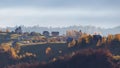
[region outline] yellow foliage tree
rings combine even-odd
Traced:
[[[0,48],[4,50],[4,52],[8,52],[10,49],[10,45],[8,43],[4,43],[2,44],[1,44]]]
[[[120,34],[116,34],[114,38],[119,41],[120,41]]]
[[[107,42],[107,38],[105,37],[103,37],[102,40],[102,42],[100,43],[105,44]]]
[[[9,32],[11,31],[8,29],[6,29],[7,34]]]
[[[11,48],[10,51],[10,53],[13,59],[14,57],[14,59],[18,58],[18,56],[14,48]]]
[[[74,39],[72,42],[68,43],[68,47],[72,47],[75,46],[76,42]]]
[[[46,55],[49,55],[51,53],[52,49],[49,47],[45,49],[47,50],[45,51]]]
[[[113,35],[108,35],[107,40],[108,44],[110,44],[113,39]]]
[[[9,43],[3,43],[0,47],[1,50],[2,48],[4,52],[8,52],[11,56],[12,58],[16,59],[18,56],[14,48],[11,47]]]

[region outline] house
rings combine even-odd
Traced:
[[[50,34],[54,37],[59,36],[59,32],[53,32]]]
[[[47,31],[43,31],[43,34],[47,39],[50,35],[51,34]]]

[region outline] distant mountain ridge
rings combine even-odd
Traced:
[[[91,26],[76,26],[62,27],[53,27],[55,28],[51,27],[45,27],[35,26],[31,27],[21,26],[23,31],[26,32],[34,32],[32,31],[37,32],[38,32],[42,34],[43,31],[49,31],[50,32],[55,31],[59,31],[60,33],[60,35],[65,34],[66,34],[66,30],[79,30],[77,31],[82,30],[82,32],[93,34],[96,32],[97,33],[102,33],[100,34],[107,36],[105,35],[112,34],[116,34],[120,33],[120,26],[119,26],[112,28],[103,28]],[[10,31],[14,31],[16,27],[17,29],[17,26],[16,26],[14,27],[7,27]],[[0,28],[1,29],[5,31],[5,28]]]

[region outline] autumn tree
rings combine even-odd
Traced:
[[[9,33],[11,31],[8,29],[6,29],[6,32]]]
[[[113,35],[109,34],[111,35],[108,35],[107,39],[107,43],[110,44],[113,39]]]

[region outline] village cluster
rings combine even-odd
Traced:
[[[21,44],[22,45],[30,45],[39,44],[54,43],[62,43],[71,42],[74,38],[76,40],[82,35],[82,31],[80,30],[81,31],[71,30],[67,30],[66,33],[67,34],[61,35],[60,34],[58,31],[52,31],[51,33],[48,31],[43,31],[43,33],[33,32],[23,32],[22,28],[21,27],[17,27],[14,31],[10,31],[9,29],[5,29],[7,30],[5,31],[0,30],[0,43],[4,43],[8,42],[13,46],[17,43]]]

